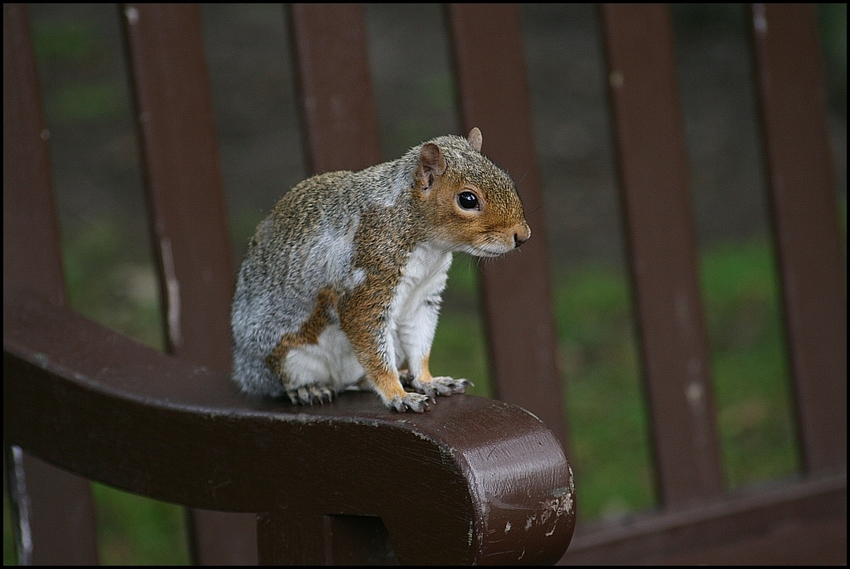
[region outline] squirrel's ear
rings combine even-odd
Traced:
[[[434,177],[442,175],[446,169],[446,163],[442,152],[436,144],[432,143],[425,143],[422,148],[419,157],[419,166],[417,172],[417,177],[421,182],[424,188],[430,188],[433,183]]]
[[[477,127],[473,127],[468,136],[468,141],[473,148],[480,153],[481,151],[483,138],[481,131]]]

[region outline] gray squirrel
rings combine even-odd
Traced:
[[[293,403],[306,404],[328,400],[347,388],[372,388],[388,409],[423,412],[434,396],[465,392],[468,380],[431,376],[429,357],[453,251],[463,251],[479,257],[498,257],[523,244],[532,234],[511,177],[481,154],[482,134],[474,127],[466,138],[450,135],[438,137],[413,148],[400,158],[355,172],[341,171],[318,174],[296,185],[277,202],[270,215],[259,223],[239,271],[231,314],[235,381],[247,394],[290,398]],[[407,393],[402,384],[416,391]]]

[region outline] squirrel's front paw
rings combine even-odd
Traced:
[[[389,402],[389,407],[399,412],[406,412],[408,409],[418,413],[428,410],[428,396],[417,393],[406,393],[404,397],[396,395]]]
[[[457,393],[464,393],[467,386],[474,385],[466,379],[456,379],[449,377],[435,377],[429,382],[422,382],[416,379],[410,382],[410,385],[419,392],[433,398],[435,395],[448,396]]]

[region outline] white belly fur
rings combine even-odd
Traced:
[[[429,352],[439,311],[439,297],[446,285],[447,273],[452,261],[452,253],[436,245],[426,243],[419,246],[412,252],[396,290],[390,314],[391,326],[391,338],[395,353],[397,367],[410,366],[418,369],[420,361],[410,361],[411,357],[420,358]],[[437,304],[431,308],[422,308],[428,298],[435,299]]]
[[[443,291],[447,278],[447,272],[452,260],[452,253],[433,245],[423,244],[412,251],[395,292],[390,311],[387,334],[384,341],[388,354],[396,368],[407,365],[411,346],[416,346],[415,352],[419,352],[423,343],[427,343],[426,352],[430,347],[437,315],[437,308],[425,319],[434,320],[433,324],[423,321],[421,307],[426,299]],[[285,358],[284,371],[290,381],[288,389],[317,384],[337,390],[342,390],[359,382],[365,374],[364,369],[357,360],[347,336],[337,325],[331,325],[321,333],[316,344],[291,349]],[[409,364],[418,367],[418,362]]]
[[[319,336],[316,344],[291,349],[287,355],[284,365],[284,371],[290,380],[290,389],[316,384],[323,385],[336,390],[341,390],[360,381],[365,372],[356,358],[347,336],[336,324],[325,329]]]

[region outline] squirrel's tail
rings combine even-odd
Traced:
[[[234,348],[233,361],[234,367],[232,377],[236,384],[246,393],[252,395],[260,395],[269,397],[283,397],[286,393],[280,378],[273,373],[262,359]]]

